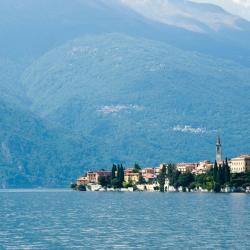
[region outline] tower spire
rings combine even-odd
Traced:
[[[216,148],[216,160],[217,162],[221,162],[222,158],[222,148],[220,136],[217,137]]]

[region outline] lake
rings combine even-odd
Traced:
[[[67,190],[1,190],[0,195],[0,249],[250,249],[250,194],[183,193],[105,193],[75,192]]]

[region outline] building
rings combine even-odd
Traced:
[[[100,177],[104,177],[106,181],[109,181],[110,180],[112,175],[112,171],[100,170],[102,171],[97,171],[96,174],[96,180],[98,184],[99,178]]]
[[[87,185],[88,183],[88,178],[84,176],[82,176],[78,178],[76,182],[76,183],[78,186],[83,185]]]
[[[218,136],[216,144],[216,158],[215,158],[218,164],[219,163],[222,161],[222,147],[220,137]]]
[[[124,180],[125,182],[135,184],[139,182],[142,176],[142,174],[140,173],[125,173],[124,176]]]
[[[89,171],[88,170],[86,177],[87,177],[88,183],[97,183],[97,182],[96,179],[97,181],[96,172],[90,171]]]
[[[141,170],[142,174],[142,175],[151,174],[155,174],[155,168],[153,168],[147,167],[149,168],[144,168]]]
[[[103,176],[103,178],[104,176],[106,180],[110,180],[108,179],[111,178],[112,173],[111,171],[99,170],[101,171],[97,171],[95,172],[91,171],[87,172],[86,178],[87,178],[88,183],[92,183],[97,184],[99,180],[99,177]]]
[[[134,169],[132,168],[128,168],[124,170],[124,173],[125,175],[129,173],[133,173],[134,171]]]
[[[153,168],[147,167],[149,168],[145,168],[141,170],[143,179],[148,183],[153,183],[156,179],[157,177],[155,173],[155,168]]]
[[[142,175],[142,176],[145,181],[145,182],[149,183],[153,183],[157,180],[157,176],[154,174],[146,174]]]
[[[194,173],[198,175],[199,174],[204,174],[206,173],[213,168],[213,163],[207,160],[203,161],[201,161],[193,172]]]
[[[250,170],[250,154],[245,154],[247,155],[241,155],[235,158],[233,158],[228,162],[230,169],[231,173],[240,173],[249,172]]]
[[[159,191],[159,185],[156,183],[152,184],[140,184],[136,185],[136,186],[139,191],[143,191],[152,192]]]
[[[176,169],[183,174],[184,173],[190,173],[194,170],[195,170],[198,165],[197,163],[177,163],[176,165]]]

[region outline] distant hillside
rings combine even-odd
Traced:
[[[83,171],[86,160],[84,157],[84,147],[80,141],[74,140],[59,130],[56,131],[34,115],[26,111],[0,101],[0,187],[11,187],[54,186],[66,186],[78,175]]]
[[[23,83],[27,89],[27,93],[33,104],[31,109],[50,121],[86,136],[91,135],[92,144],[105,145],[106,164],[110,164],[114,159],[123,160],[129,163],[134,160],[151,164],[161,161],[196,160],[214,156],[214,138],[220,133],[226,144],[225,153],[229,156],[247,149],[249,137],[249,128],[246,122],[238,124],[240,120],[250,120],[248,94],[250,87],[250,70],[235,63],[180,50],[163,43],[116,34],[99,36],[88,36],[71,42],[48,53],[33,64],[23,75]]]

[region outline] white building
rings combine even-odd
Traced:
[[[246,154],[248,155],[241,155],[235,158],[233,158],[229,161],[229,165],[231,173],[240,173],[249,172],[250,170],[250,154]]]

